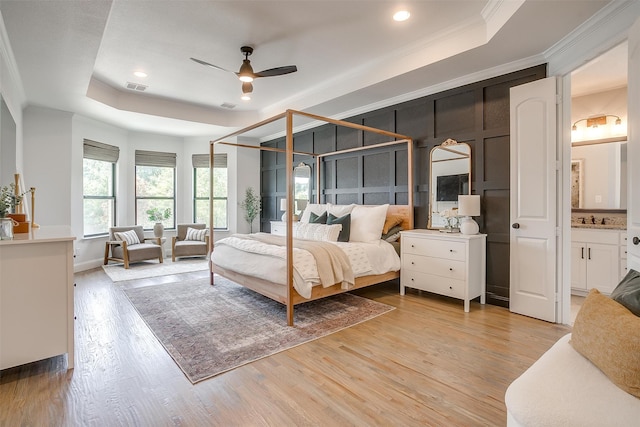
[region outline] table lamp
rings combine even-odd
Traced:
[[[286,221],[287,217],[286,211],[288,206],[287,200],[286,198],[280,200],[280,210],[284,212],[283,213],[281,220],[283,221]]]
[[[464,217],[460,224],[460,231],[462,234],[469,235],[477,234],[479,231],[479,227],[476,221],[471,217],[480,215],[480,195],[458,195],[458,215]]]

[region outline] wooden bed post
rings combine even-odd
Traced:
[[[293,189],[294,185],[293,180],[293,115],[291,111],[287,109],[286,114],[286,175],[287,197],[287,212],[286,210],[287,223],[286,245],[287,259],[287,324],[293,327],[294,317],[293,286],[293,211]]]

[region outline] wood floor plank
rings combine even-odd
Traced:
[[[464,313],[461,301],[413,290],[400,297],[397,282],[364,288],[354,293],[397,307],[393,311],[355,326],[192,385],[142,320],[121,290],[125,289],[208,277],[208,271],[125,282],[112,283],[101,269],[76,274],[76,368],[67,372],[65,356],[60,356],[0,372],[0,426],[176,426],[231,425],[245,426],[318,425],[439,425],[482,426],[505,425],[504,394],[508,385],[570,328],[514,314],[503,308],[472,302],[470,313]]]

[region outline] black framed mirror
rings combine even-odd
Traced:
[[[433,148],[430,153],[430,181],[429,186],[430,190],[430,202],[429,217],[427,228],[432,229],[441,229],[446,228],[448,224],[446,216],[448,212],[458,208],[458,195],[471,195],[471,147],[465,143],[460,143],[452,139],[448,139],[441,144]]]

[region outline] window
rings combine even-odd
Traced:
[[[83,150],[83,232],[85,237],[107,234],[110,227],[115,226],[115,207],[116,203],[115,192],[115,169],[119,156],[119,148],[110,145],[84,139]]]
[[[160,221],[165,227],[171,229],[175,228],[175,183],[176,153],[169,153],[135,150],[135,164],[136,186],[135,191],[136,203],[135,207],[136,215],[136,225],[142,225],[145,230],[152,229],[156,221],[149,218],[148,210],[155,208],[161,212],[168,212],[167,216]]]
[[[209,224],[209,190],[210,186],[209,163],[209,155],[199,154],[195,154],[192,158],[194,173],[194,222]],[[214,207],[214,229],[228,229],[228,224],[227,218],[228,214],[227,208],[228,204],[227,196],[228,192],[227,157],[224,153],[214,155],[214,166],[213,170],[214,188],[213,209]]]

